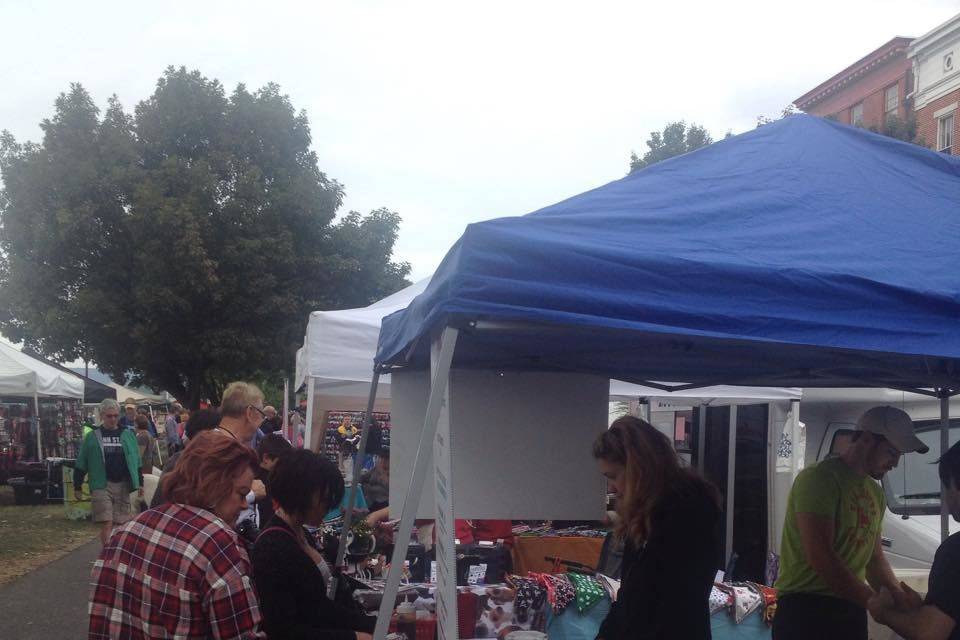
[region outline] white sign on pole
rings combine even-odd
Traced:
[[[434,470],[436,513],[436,551],[437,565],[436,610],[438,625],[438,640],[456,640],[458,631],[457,620],[457,593],[456,558],[452,476],[451,472],[450,437],[449,386],[445,386],[434,443]],[[434,361],[439,356],[439,344],[434,344]]]

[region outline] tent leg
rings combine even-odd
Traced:
[[[36,391],[34,393],[34,416],[36,427],[37,449],[38,461],[42,462],[44,458],[43,455],[41,430],[41,426],[38,395]]]
[[[339,543],[335,567],[339,569],[343,567],[347,543],[347,534],[350,530],[353,523],[353,512],[356,502],[356,494],[362,466],[362,462],[372,422],[372,414],[376,399],[378,384],[380,376],[379,370],[375,369],[373,373],[366,409],[362,425],[361,438],[358,447],[357,460],[352,466],[352,476],[350,485],[347,491],[347,500],[344,512],[344,521]],[[333,601],[337,590],[338,577],[334,574],[328,586],[328,597]]]
[[[726,499],[725,558],[725,562],[729,563],[732,556],[733,546],[734,512],[735,484],[736,450],[738,408],[736,404],[730,405],[729,424],[727,474]]]
[[[948,390],[941,390],[940,397],[941,426],[940,433],[940,455],[943,456],[949,448],[949,394]],[[945,541],[950,534],[949,530],[950,512],[946,500],[946,489],[941,483],[941,507],[940,520],[941,542]]]
[[[448,327],[443,329],[440,339],[439,352],[435,362],[432,362],[432,384],[412,476],[405,496],[399,530],[395,538],[394,550],[374,635],[375,640],[385,640],[395,603],[405,559],[427,472],[428,452],[433,447],[443,402],[446,392],[452,360],[459,331]]]
[[[284,381],[282,419],[281,433],[287,435],[289,434],[288,428],[289,424],[289,379],[285,378]]]
[[[705,466],[706,430],[706,421],[707,405],[702,403],[699,405],[698,418],[697,456],[697,470],[701,476],[704,474]]]
[[[313,377],[307,376],[307,397],[306,420],[304,438],[304,448],[312,451],[312,435],[314,418],[315,402],[315,381]],[[296,447],[296,439],[291,443]]]

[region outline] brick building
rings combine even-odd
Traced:
[[[833,118],[841,122],[881,130],[889,115],[905,120],[910,110],[906,97],[913,86],[912,66],[907,54],[912,38],[896,37],[795,100],[794,104],[802,111],[815,115]]]
[[[960,14],[914,41],[909,49],[908,56],[912,64],[912,74],[914,78],[913,98],[919,136],[927,146],[946,153],[960,155],[960,114],[957,107],[960,102]]]

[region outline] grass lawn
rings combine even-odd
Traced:
[[[12,487],[0,485],[0,585],[11,581],[64,555],[96,537],[97,529],[90,521],[72,521],[67,519],[64,505],[14,506]]]

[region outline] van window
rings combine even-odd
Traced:
[[[940,484],[937,466],[937,462],[940,456],[940,420],[926,420],[914,422],[917,435],[930,449],[926,454],[910,453],[903,456],[898,466],[885,476],[883,483],[889,508],[895,513],[903,515],[940,514]],[[949,445],[954,445],[960,438],[960,419],[950,419]]]
[[[827,457],[835,457],[843,454],[851,444],[853,435],[856,432],[852,429],[839,429],[835,432]]]

